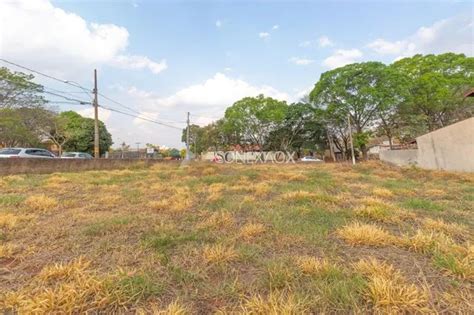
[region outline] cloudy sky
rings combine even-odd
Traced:
[[[121,103],[120,105],[100,96],[99,104],[178,127],[183,127],[187,110],[191,112],[191,122],[205,124],[222,116],[226,107],[242,97],[262,94],[291,102],[297,100],[306,94],[317,81],[322,72],[350,63],[371,60],[389,63],[399,58],[416,54],[456,52],[474,56],[474,6],[471,1],[213,1],[120,1],[104,0],[98,1],[0,0],[0,57],[5,59],[87,87],[91,89],[93,69],[98,68],[99,92]],[[99,115],[113,135],[115,146],[124,141],[130,144],[140,142],[182,147],[180,130],[101,109]],[[36,80],[52,91],[70,92],[72,98],[91,100],[80,89],[38,76]],[[55,103],[62,110],[73,109],[87,116],[93,115],[90,106]]]

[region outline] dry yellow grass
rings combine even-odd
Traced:
[[[9,243],[5,244],[0,244],[0,258],[9,258],[13,257],[17,249],[18,248],[14,245]]]
[[[393,192],[385,188],[375,188],[372,190],[372,194],[377,197],[386,198],[390,198],[394,196]]]
[[[0,259],[0,313],[17,314],[77,314],[81,313],[196,314],[217,312],[266,314],[337,313],[418,313],[432,306],[431,313],[470,313],[472,309],[471,285],[474,278],[471,197],[474,178],[452,174],[444,180],[432,180],[434,175],[414,169],[402,170],[370,163],[356,166],[332,163],[309,165],[220,165],[195,163],[183,168],[168,162],[156,166],[119,171],[102,171],[0,178],[5,185],[0,194],[0,243],[7,257]],[[24,200],[30,196],[46,196],[58,202],[51,212],[34,211]],[[348,259],[371,256],[385,257],[396,264],[366,262],[348,268]],[[434,265],[418,273],[417,265]],[[433,207],[433,211],[416,211],[425,205]],[[347,244],[371,246],[350,248]],[[70,259],[83,254],[87,259]],[[445,196],[431,190],[446,191]],[[396,246],[400,248],[382,248],[378,246]],[[430,304],[425,301],[428,291]]]
[[[295,201],[307,199],[313,199],[317,197],[318,196],[314,193],[306,191],[302,191],[300,190],[298,191],[288,192],[281,195],[281,198],[284,200],[292,201],[294,200]]]
[[[30,210],[41,211],[47,211],[54,210],[58,205],[58,203],[56,199],[52,197],[49,197],[43,194],[39,194],[41,195],[33,195],[27,198],[24,202],[24,203]]]
[[[224,264],[233,261],[237,260],[238,256],[236,251],[233,246],[228,246],[221,244],[216,244],[212,245],[206,245],[203,249],[203,258],[206,263],[211,264]]]
[[[0,228],[11,229],[15,227],[21,222],[28,219],[26,218],[28,217],[24,216],[5,212],[0,212]]]
[[[452,236],[464,237],[469,234],[469,232],[466,227],[455,223],[447,223],[445,222],[441,219],[435,219],[427,218],[423,220],[423,228],[434,231],[441,232],[448,234]]]
[[[153,314],[162,315],[184,315],[189,314],[191,313],[186,306],[181,305],[181,303],[177,300],[175,300],[167,306],[164,310],[154,311]]]
[[[253,191],[255,196],[260,197],[262,197],[268,194],[271,190],[271,188],[269,184],[265,182],[263,182],[259,183],[254,185],[253,184],[251,188]]]
[[[45,266],[37,276],[40,281],[48,282],[57,281],[65,281],[70,280],[75,277],[86,272],[89,267],[91,262],[81,257],[69,263],[58,263],[53,265]]]
[[[247,223],[241,228],[240,232],[240,236],[243,238],[248,240],[258,236],[266,232],[266,226],[260,223]]]
[[[427,288],[419,288],[412,284],[408,284],[400,272],[394,269],[392,265],[387,264],[372,258],[367,260],[360,260],[355,266],[356,270],[368,278],[368,283],[366,291],[366,296],[374,305],[375,309],[384,313],[404,313],[408,312],[427,313],[432,311],[428,306],[428,300],[429,294]]]
[[[318,274],[322,272],[324,272],[335,266],[335,265],[330,264],[328,260],[324,259],[320,259],[312,256],[300,256],[296,257],[295,262],[300,271],[305,274],[309,274],[311,275]]]
[[[268,315],[293,315],[309,313],[309,309],[306,301],[298,298],[294,294],[282,292],[274,291],[265,296],[255,295],[250,297],[243,302],[241,308],[243,314]]]
[[[340,228],[336,231],[337,235],[348,243],[352,245],[363,245],[382,246],[392,244],[395,237],[376,225],[370,224],[365,224],[358,222],[354,222]]]
[[[45,185],[47,188],[56,189],[63,187],[66,184],[70,182],[70,180],[59,175],[53,175],[46,180],[46,185]]]
[[[226,212],[217,212],[213,213],[202,222],[199,225],[199,227],[204,228],[213,228],[215,229],[228,228],[233,226],[235,221],[233,217],[230,213]]]

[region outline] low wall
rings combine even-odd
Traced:
[[[176,161],[166,161],[147,159],[138,160],[136,159],[93,159],[89,160],[73,159],[38,159],[21,158],[17,159],[0,159],[0,175],[23,174],[38,174],[58,172],[77,172],[91,170],[103,170],[127,168],[137,166],[143,166],[147,167],[156,163],[176,163]]]
[[[433,132],[424,135],[417,138],[418,152],[418,166],[428,169],[456,171],[470,172],[474,172],[474,118],[470,118],[465,120],[437,130]]]
[[[416,165],[417,161],[418,149],[409,149],[407,150],[383,150],[379,152],[379,156],[380,160],[399,166],[403,166]]]

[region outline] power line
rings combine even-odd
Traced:
[[[51,79],[68,85],[73,86],[77,88],[77,86],[68,82],[67,80],[63,80],[47,74],[41,72],[24,66],[18,64],[4,59],[0,57],[0,61],[4,62],[11,65],[18,67],[23,69],[40,75]]]
[[[98,106],[101,107],[105,109],[125,115],[135,118],[150,122],[160,125],[176,129],[181,130],[185,128],[182,128],[164,123],[158,121],[143,117],[135,115],[133,115],[129,113],[118,110],[117,109],[101,105]]]
[[[145,117],[149,118],[139,111],[136,110],[129,107],[124,104],[113,99],[103,94],[99,93],[97,94],[108,100],[134,113],[142,116]],[[166,120],[160,119],[162,121],[166,121],[170,123],[185,123],[185,121],[177,121],[165,119]],[[155,120],[154,118],[153,120]]]
[[[112,102],[122,107],[141,116],[133,115],[110,107],[100,106],[101,107],[109,110],[136,118],[144,120],[161,125],[181,130],[183,129],[181,128],[164,123],[147,117],[142,114],[138,111],[131,108],[105,95],[99,93],[97,94]],[[0,58],[0,61],[20,68],[37,74],[56,81],[78,88],[83,88],[75,84],[73,84],[67,80],[63,80],[58,78],[19,64]],[[57,93],[46,91],[42,91],[45,93],[57,96],[71,101],[75,101],[81,104],[92,104],[91,102],[87,102],[73,98],[68,97]],[[179,123],[181,122],[172,121],[175,123]]]
[[[90,102],[74,98],[69,97],[64,95],[48,91],[47,91],[43,89],[42,91],[38,91],[38,93],[44,93],[52,95],[63,98],[69,101],[73,101],[77,102],[81,104],[93,104]],[[6,78],[2,78],[2,80],[4,80],[14,84],[15,84],[19,83],[12,80]],[[55,89],[51,89],[45,86],[42,87],[45,88],[49,90],[53,90]]]

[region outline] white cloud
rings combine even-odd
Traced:
[[[318,38],[318,45],[321,47],[329,47],[334,45],[332,41],[326,36],[322,36]]]
[[[421,27],[413,34],[404,39],[393,41],[389,41],[385,39],[379,38],[368,44],[368,47],[378,54],[385,55],[398,55],[397,59],[403,57],[411,56],[418,53],[426,54],[429,53],[435,53],[435,54],[448,52],[463,53],[470,56],[474,56],[474,38],[472,24],[472,17],[467,14],[438,21],[430,26],[425,26]]]
[[[261,38],[264,39],[269,38],[270,34],[271,33],[265,32],[261,32],[257,35]]]
[[[225,69],[224,67],[224,71],[229,72],[231,72],[233,69],[229,67],[226,67]]]
[[[272,30],[278,30],[279,29],[279,25],[273,25]]]
[[[56,7],[49,0],[19,0],[17,1],[0,1],[0,11],[2,15],[0,22],[0,54],[3,58],[34,65],[42,70],[48,69],[50,72],[63,73],[68,70],[71,74],[80,69],[101,65],[109,65],[134,69],[141,69],[146,68],[157,74],[166,68],[166,64],[162,62],[154,62],[145,56],[131,55],[126,51],[128,44],[129,34],[126,28],[112,24],[101,24],[89,22],[78,15]]]
[[[140,69],[147,68],[153,73],[157,74],[161,72],[167,68],[166,60],[162,60],[159,62],[155,62],[144,56],[138,56],[134,55],[128,56],[121,55],[114,58],[111,62],[111,64],[127,69]]]
[[[105,123],[106,122],[107,122],[112,112],[106,109],[102,108],[99,107],[98,116],[99,120],[100,120]],[[77,114],[78,113],[82,116],[88,118],[94,118],[94,109],[91,105],[91,107],[80,110],[76,110]]]
[[[331,56],[327,58],[323,61],[323,65],[328,68],[332,69],[343,66],[348,64],[353,63],[360,59],[363,55],[361,51],[357,49],[353,49],[347,50],[339,49],[334,52]]]
[[[215,23],[216,27],[219,28],[222,26],[222,21],[221,20],[217,20]]]
[[[156,113],[158,120],[160,117],[159,112],[178,112],[184,116],[185,111],[193,112],[199,111],[205,119],[201,119],[200,123],[205,124],[211,122],[215,116],[222,117],[226,108],[238,100],[248,96],[256,96],[260,94],[282,100],[291,101],[293,97],[272,87],[267,85],[255,86],[243,80],[232,78],[222,73],[216,73],[214,76],[201,83],[192,85],[179,90],[175,93],[166,97],[161,97],[151,92],[139,90],[135,87],[127,88],[126,93],[131,100],[130,104],[139,104],[135,109],[149,116]]]
[[[314,60],[310,59],[303,58],[297,57],[293,57],[289,59],[289,61],[297,65],[308,65],[314,62]]]

